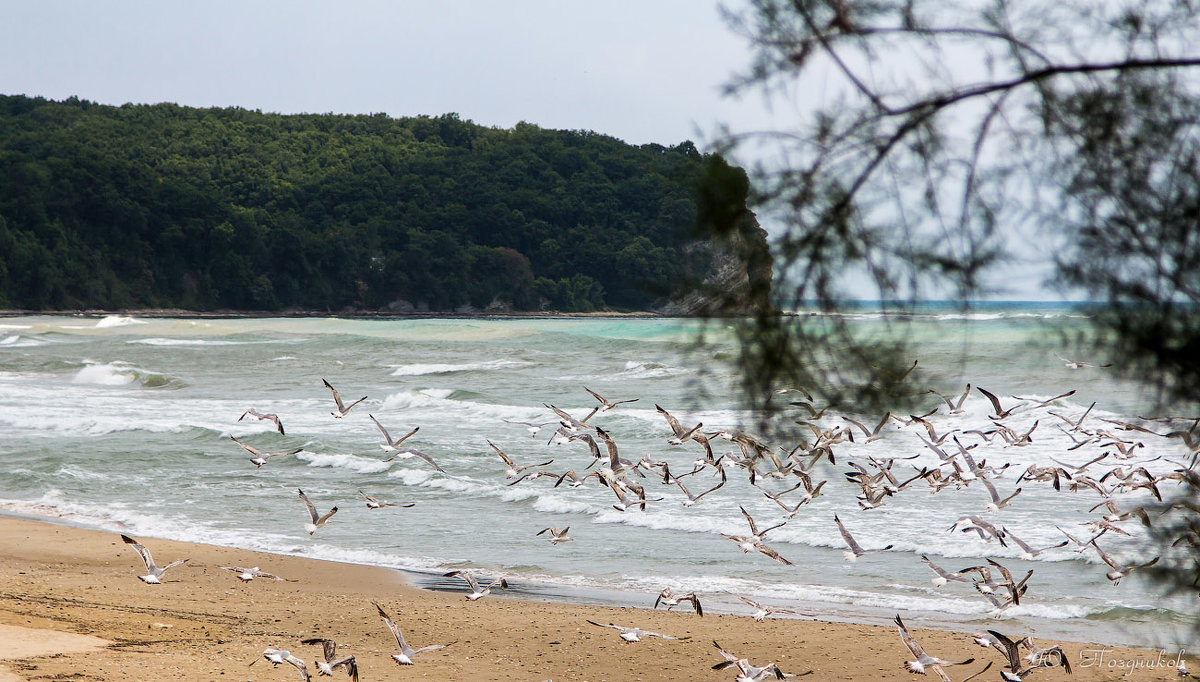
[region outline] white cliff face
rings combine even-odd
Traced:
[[[737,230],[727,237],[719,237],[704,241],[696,241],[687,247],[688,257],[699,263],[708,262],[702,281],[686,287],[685,293],[676,296],[654,311],[667,316],[717,315],[740,314],[754,307],[754,299],[768,296],[773,273],[766,232],[760,226],[752,213],[748,213]]]

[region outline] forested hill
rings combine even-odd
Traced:
[[[281,115],[238,109],[196,109],[171,104],[106,106],[75,99],[60,101],[0,95],[0,307],[42,310],[90,308],[176,308],[192,310],[471,310],[648,310],[680,297],[677,283],[731,269],[721,250],[695,244],[696,184],[708,166],[725,162],[699,153],[692,144],[633,146],[593,132],[548,130],[522,123],[511,129],[486,128],[453,115],[396,119],[383,115]]]

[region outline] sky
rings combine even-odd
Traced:
[[[454,113],[481,125],[509,128],[522,121],[553,129],[591,130],[630,142],[672,145],[690,139],[702,147],[721,123],[762,126],[768,118],[761,96],[738,100],[721,96],[721,85],[749,63],[750,47],[721,20],[715,0],[659,0],[600,2],[549,0],[415,2],[411,1],[211,1],[197,2],[10,0],[0,4],[0,92],[58,99],[75,96],[105,104],[173,102],[190,106],[234,106],[280,113],[386,113],[395,117]]]
[[[751,45],[726,24],[716,0],[619,0],[612,2],[545,0],[417,2],[413,0],[206,0],[202,2],[59,0],[6,0],[0,3],[0,93],[62,99],[73,96],[104,104],[173,102],[184,106],[240,107],[278,113],[385,113],[394,117],[452,113],[481,125],[508,128],[522,121],[552,129],[589,130],[636,144],[657,143],[669,146],[689,139],[706,151],[723,124],[736,132],[789,129],[799,118],[804,96],[791,103],[753,90],[736,97],[723,94],[723,86],[749,67]],[[1043,267],[1005,281],[1021,282],[1003,297],[1042,298]],[[769,149],[744,148],[736,162],[775,158]],[[726,7],[737,10],[746,0],[723,0]],[[780,230],[762,215],[768,232]]]

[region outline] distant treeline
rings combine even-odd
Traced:
[[[677,292],[678,283],[709,270],[705,249],[688,249],[697,215],[696,183],[719,158],[701,155],[692,144],[634,146],[594,132],[546,130],[523,122],[512,129],[486,128],[452,115],[396,119],[385,115],[280,115],[240,109],[197,109],[172,104],[105,106],[84,101],[0,96],[0,309],[179,308],[192,310],[383,309],[408,304],[440,312],[461,307],[572,311],[649,309]]]

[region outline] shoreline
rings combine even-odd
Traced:
[[[161,565],[182,557],[190,560],[169,572],[163,585],[144,585],[136,577],[144,569],[135,552],[114,533],[13,516],[0,516],[0,624],[44,634],[45,630],[96,637],[114,643],[97,649],[13,658],[0,651],[0,668],[23,679],[126,679],[191,680],[232,676],[253,681],[296,679],[296,670],[247,665],[266,648],[286,648],[307,662],[314,676],[318,647],[300,644],[301,638],[328,637],[338,641],[340,655],[354,654],[366,680],[410,679],[415,676],[462,680],[730,680],[734,674],[710,669],[722,660],[712,642],[759,665],[774,661],[787,673],[800,674],[812,669],[814,680],[916,680],[902,665],[910,657],[893,626],[840,623],[802,619],[768,619],[759,623],[744,615],[710,613],[701,618],[685,607],[670,612],[640,607],[564,603],[526,594],[467,602],[461,590],[422,589],[393,569],[149,538],[142,540]],[[1074,667],[1070,678],[1060,668],[1038,671],[1038,679],[1105,680],[1133,670],[1128,680],[1177,680],[1176,669],[1164,665],[1177,653],[1061,641]],[[956,680],[994,662],[984,679],[999,678],[1000,654],[979,648],[963,633],[921,629],[916,618],[907,625],[929,653],[954,661],[974,657],[974,664],[950,670]],[[399,669],[388,657],[397,649],[372,604],[382,604],[413,646],[453,642],[447,649],[421,654],[412,668]],[[639,643],[624,643],[614,630],[592,626],[587,620],[638,627],[687,639],[675,642],[650,637]],[[243,583],[222,565],[257,566],[295,582],[254,581]]]
[[[490,318],[501,319],[569,319],[573,318],[656,319],[706,319],[698,315],[674,315],[648,311],[621,312],[617,311],[580,312],[528,311],[486,311],[466,312],[444,311],[435,312],[345,311],[340,312],[303,310],[273,311],[193,311],[178,309],[155,309],[99,310],[88,309],[71,311],[44,311],[0,310],[0,318],[31,317],[98,317],[117,316],[140,317],[154,319],[255,319],[274,318],[293,319],[316,318],[359,319],[454,319]]]

